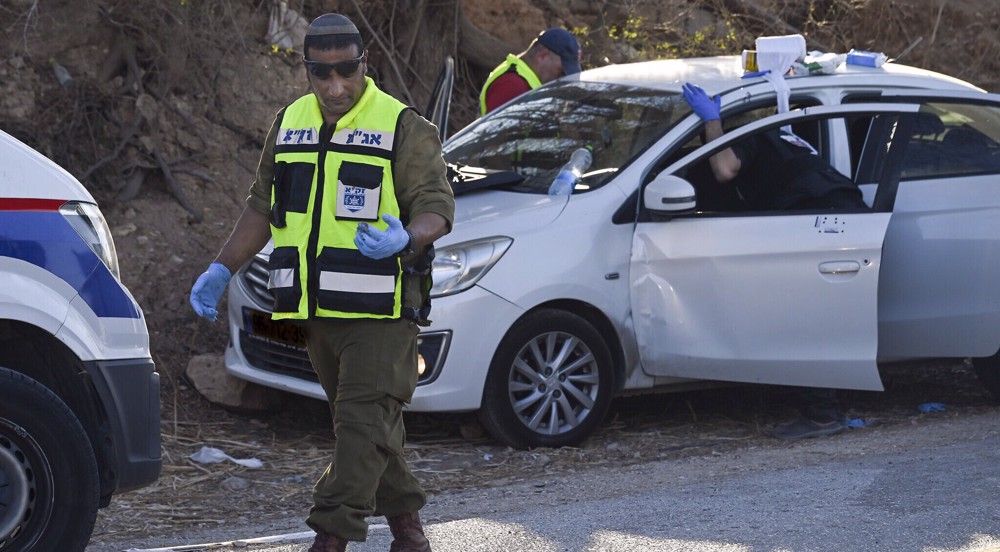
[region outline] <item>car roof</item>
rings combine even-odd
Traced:
[[[588,70],[576,75],[581,81],[621,84],[679,92],[684,83],[691,82],[700,86],[711,96],[762,83],[770,87],[770,83],[760,76],[744,80],[741,56],[725,56],[661,60],[610,65]],[[788,76],[786,80],[791,91],[819,87],[869,87],[877,89],[889,86],[894,87],[941,90],[986,91],[965,81],[932,71],[894,63],[886,63],[879,68],[865,67],[841,63],[834,73],[826,75]]]

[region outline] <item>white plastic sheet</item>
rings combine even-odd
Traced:
[[[785,76],[791,68],[793,63],[803,60],[806,55],[806,44],[803,35],[792,35],[757,38],[755,42],[758,70],[766,72],[762,77],[773,85],[776,93],[778,113],[786,113],[789,109],[790,88],[785,80]]]
[[[273,0],[270,15],[266,40],[271,44],[283,50],[299,50],[302,46],[305,34],[308,28],[309,22],[296,11],[289,8],[284,0]]]
[[[263,462],[257,458],[241,459],[234,458],[228,455],[221,450],[213,447],[203,446],[199,451],[191,455],[190,459],[199,463],[219,463],[227,460],[248,468],[255,469],[263,467]]]

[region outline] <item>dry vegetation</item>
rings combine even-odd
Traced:
[[[192,223],[204,220],[197,188],[213,184],[212,155],[218,150],[259,143],[270,112],[300,91],[301,74],[295,72],[297,53],[274,48],[263,39],[274,0],[246,3],[233,0],[100,0],[82,5],[64,1],[13,0],[0,9],[0,23],[6,35],[0,87],[8,94],[0,105],[0,122],[4,129],[53,157],[105,201],[129,202],[157,182],[187,211]],[[289,7],[310,17],[331,10],[351,15],[369,39],[372,74],[386,90],[421,110],[426,106],[438,72],[446,56],[457,60],[451,131],[462,127],[476,117],[478,86],[505,51],[521,51],[537,30],[553,24],[571,27],[584,44],[585,67],[643,59],[733,53],[752,46],[755,36],[802,32],[811,48],[835,52],[855,48],[880,50],[907,63],[944,72],[993,90],[1000,86],[1000,6],[986,0],[943,1],[831,0],[751,2],[747,0],[649,1],[542,3],[441,0],[387,1],[317,1],[291,1]],[[56,64],[72,78],[60,87]],[[517,29],[506,29],[512,21],[520,22]]]

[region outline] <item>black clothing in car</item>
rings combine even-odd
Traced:
[[[741,162],[741,168],[734,182],[735,187],[750,208],[756,210],[814,209],[867,209],[859,188],[849,179],[823,160],[809,144],[794,134],[777,129],[758,134],[734,144],[732,149]]]

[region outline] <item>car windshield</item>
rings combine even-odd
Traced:
[[[690,108],[678,94],[660,90],[604,83],[568,81],[543,87],[525,95],[486,118],[478,120],[448,141],[443,149],[447,163],[496,171],[512,171],[521,176],[506,188],[527,193],[545,193],[559,169],[576,149],[589,146],[592,150],[593,161],[575,193],[597,189],[611,180],[614,175],[661,137],[681,118],[690,113]]]

